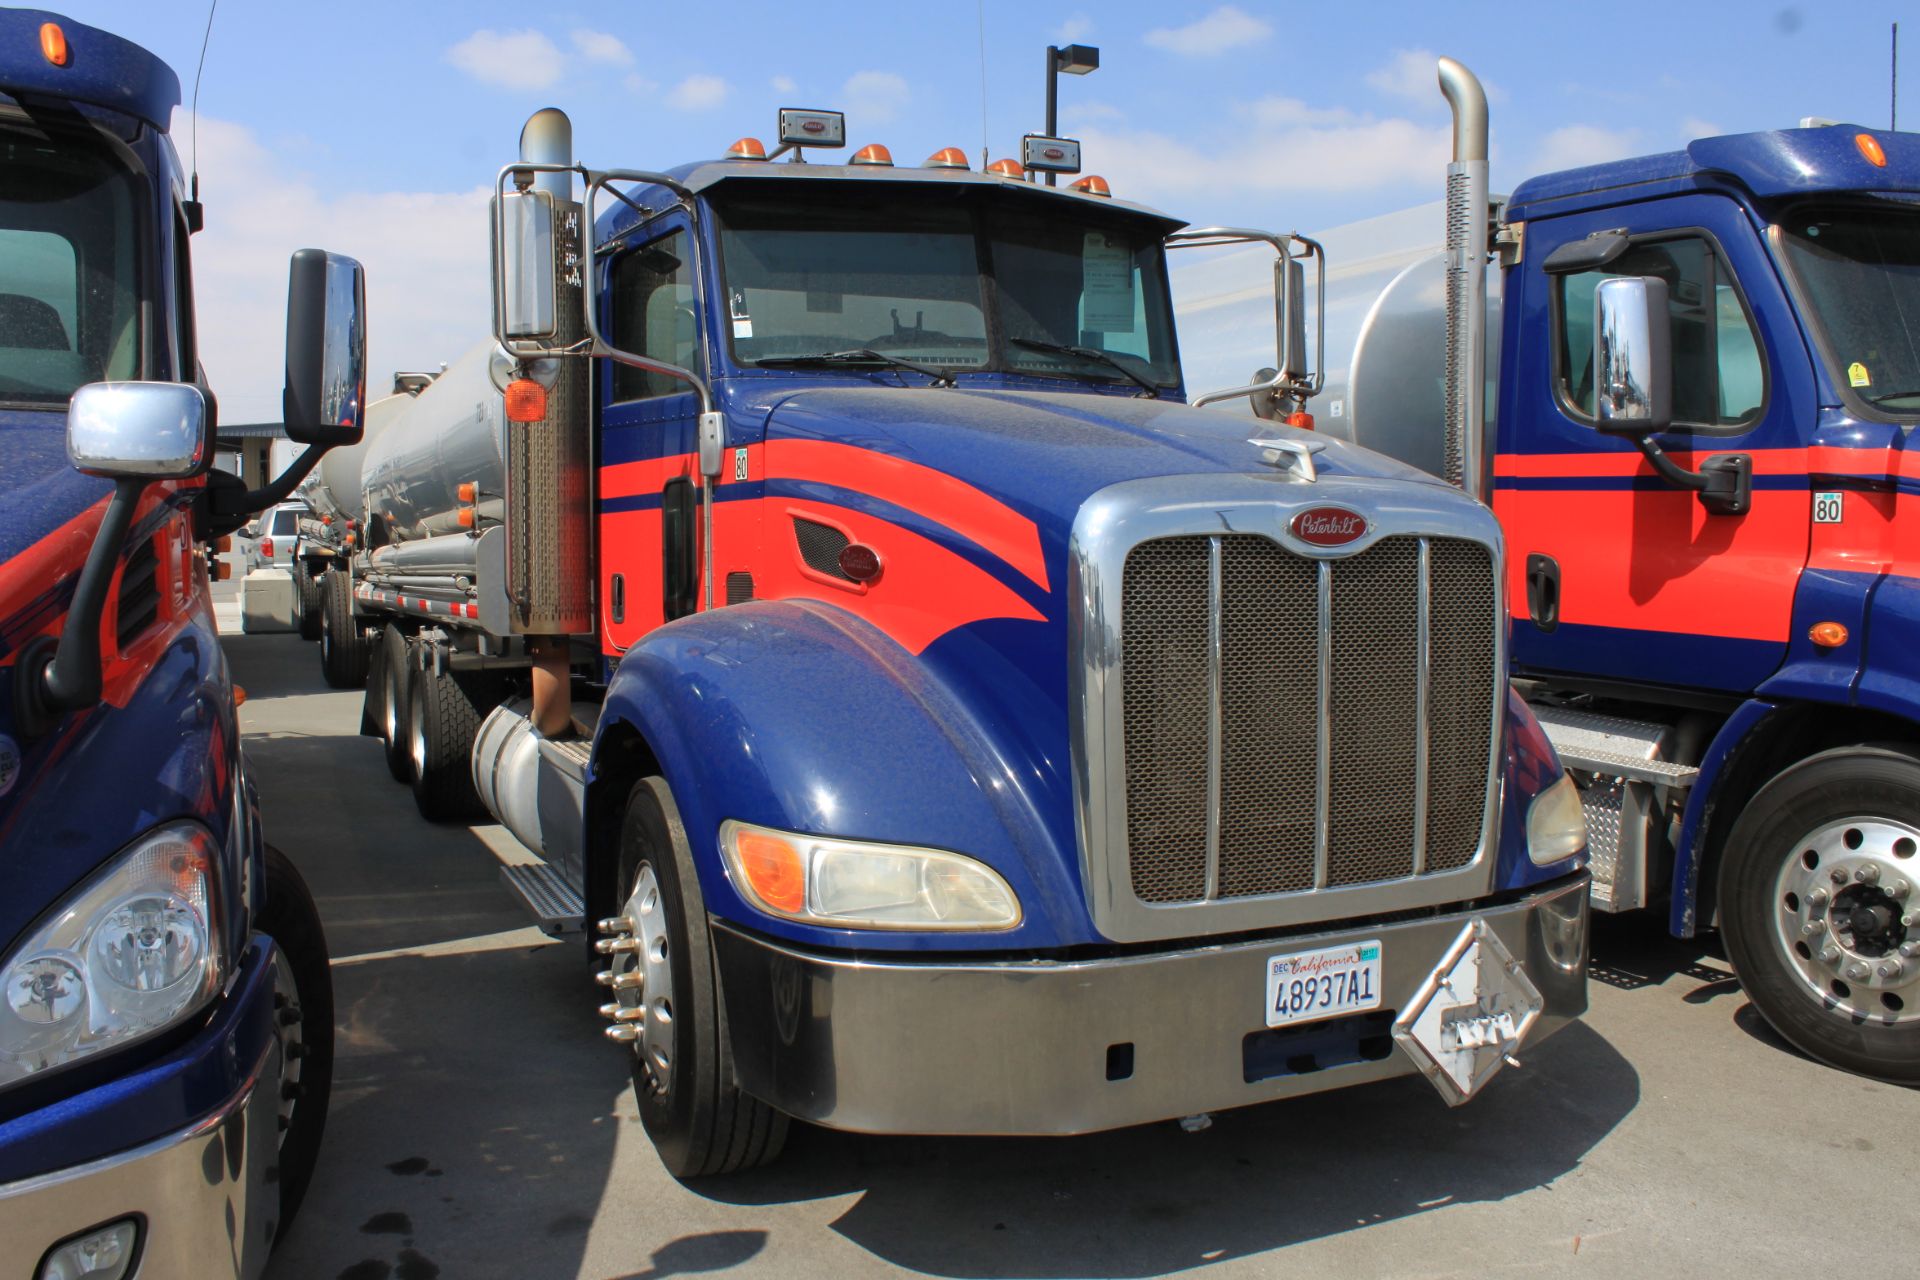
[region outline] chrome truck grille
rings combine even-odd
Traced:
[[[1136,519],[1146,537],[1108,537],[1080,554],[1080,584],[1082,850],[1096,922],[1112,937],[1133,940],[1335,919],[1471,897],[1486,880],[1504,684],[1498,536],[1480,507],[1463,513],[1440,491],[1433,512],[1396,510],[1352,547],[1324,548],[1297,543],[1285,532],[1290,509],[1263,502],[1256,515],[1223,512],[1219,530],[1166,532],[1167,519]],[[1329,496],[1324,482],[1297,504]]]

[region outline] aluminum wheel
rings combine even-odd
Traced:
[[[389,661],[382,675],[383,685],[382,730],[385,742],[398,743],[401,737],[401,700],[407,693],[404,668],[397,668]]]
[[[674,1059],[673,978],[667,916],[653,865],[643,862],[637,870],[633,890],[614,924],[613,935],[599,944],[611,955],[610,969],[615,999],[610,1009],[616,1028],[633,1030],[630,1042],[643,1067],[650,1091],[664,1095],[670,1087]]]
[[[1783,866],[1775,884],[1775,937],[1802,981],[1834,1013],[1883,1025],[1895,1025],[1920,1019],[1920,910],[1913,885],[1920,876],[1920,830],[1899,821],[1857,816],[1830,823],[1807,835]]]
[[[426,777],[428,766],[428,753],[426,717],[423,713],[424,708],[419,705],[426,682],[430,677],[422,671],[415,679],[405,682],[412,702],[409,708],[407,735],[409,754],[413,768],[413,776],[417,779]]]
[[[301,1104],[303,1063],[309,1051],[304,1035],[304,1020],[298,1000],[297,982],[291,963],[283,950],[275,948],[274,985],[275,1032],[283,1055],[278,1106],[279,1121],[276,1143],[283,1146],[292,1128],[296,1110]]]

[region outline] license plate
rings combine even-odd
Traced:
[[[1266,1024],[1270,1027],[1302,1023],[1380,1007],[1382,946],[1375,940],[1312,951],[1270,957],[1268,964],[1266,988]]]

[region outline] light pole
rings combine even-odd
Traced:
[[[1058,137],[1057,114],[1057,75],[1062,72],[1075,75],[1086,75],[1099,67],[1099,51],[1097,47],[1074,44],[1064,48],[1049,46],[1046,52],[1046,113],[1045,132],[1048,137]],[[1049,186],[1057,185],[1057,175],[1050,172],[1045,175]]]

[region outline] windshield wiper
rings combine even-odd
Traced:
[[[1868,403],[1876,405],[1882,405],[1889,401],[1920,396],[1920,389],[1909,389],[1905,390],[1888,392],[1866,398]]]
[[[873,364],[896,367],[919,373],[932,379],[935,386],[957,387],[952,373],[868,348],[860,348],[819,354],[761,358],[753,363],[758,367],[809,367],[839,365]]]
[[[1138,386],[1146,396],[1156,396],[1159,389],[1153,384],[1121,363],[1113,353],[1091,347],[1075,346],[1019,336],[1010,336],[1009,341],[1030,349],[1057,354],[1070,355],[1107,366],[1117,371]]]

